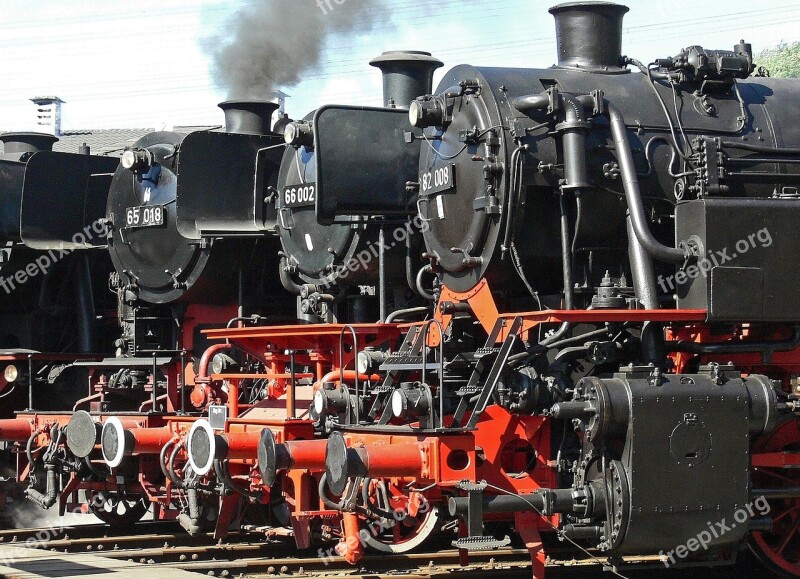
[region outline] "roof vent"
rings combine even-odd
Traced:
[[[29,99],[37,105],[37,124],[44,129],[42,130],[52,135],[57,136],[61,135],[61,128],[62,106],[60,106],[66,102],[55,96],[46,96],[44,97],[36,97]]]

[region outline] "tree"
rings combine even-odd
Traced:
[[[800,77],[800,40],[790,44],[782,43],[775,48],[763,50],[755,58],[756,67],[763,67],[769,70],[771,76],[784,78],[793,77]]]

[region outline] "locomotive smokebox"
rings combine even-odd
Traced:
[[[256,100],[230,100],[217,105],[224,111],[226,131],[230,133],[257,135],[267,135],[272,133],[272,115],[279,107],[278,103]]]
[[[627,6],[606,2],[569,2],[552,7],[549,12],[555,16],[558,54],[558,66],[583,69],[594,72],[618,73],[627,71],[621,65],[622,33],[623,16],[630,10]]]
[[[383,75],[383,93],[385,106],[403,109],[408,109],[411,102],[420,96],[433,93],[433,75],[435,70],[443,66],[442,62],[427,52],[417,51],[391,51],[386,52],[370,61],[370,65],[374,66],[380,69]]]

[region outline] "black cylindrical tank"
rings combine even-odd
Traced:
[[[284,154],[278,181],[278,222],[283,248],[286,255],[285,269],[300,282],[325,287],[333,285],[347,286],[366,285],[375,286],[378,282],[378,242],[379,228],[374,221],[370,222],[357,215],[339,216],[334,224],[319,224],[316,213],[316,162],[311,121],[315,117],[312,113],[306,117],[304,124],[290,127],[295,138]],[[428,53],[405,51],[391,51],[373,59],[370,64],[381,69],[384,81],[384,105],[393,108],[407,108],[414,97],[431,92],[433,72],[443,64]],[[386,254],[386,279],[389,286],[408,288],[408,281],[405,244],[395,242]],[[385,233],[391,245],[393,229],[403,224],[385,225]]]
[[[152,304],[160,304],[189,299],[211,303],[219,303],[234,299],[236,287],[236,268],[230,267],[236,253],[229,240],[217,243],[190,241],[179,234],[176,224],[175,204],[177,183],[176,173],[180,145],[185,135],[169,132],[157,132],[143,137],[123,156],[123,160],[113,179],[108,199],[107,217],[113,229],[109,244],[110,255],[123,284],[134,292],[139,299]]]
[[[514,69],[459,66],[446,73],[437,90],[438,99],[421,99],[412,106],[411,121],[424,128],[430,146],[422,148],[420,168],[420,213],[429,226],[424,233],[427,248],[441,270],[444,283],[453,290],[466,292],[486,276],[496,290],[527,295],[519,273],[521,269],[536,292],[557,293],[563,289],[559,196],[568,192],[571,248],[576,257],[576,284],[597,284],[610,263],[627,263],[626,203],[618,160],[604,108],[610,104],[623,115],[653,233],[666,245],[675,245],[672,217],[676,201],[702,193],[708,173],[690,168],[672,153],[673,131],[687,153],[704,162],[696,140],[705,137],[771,148],[800,146],[800,130],[793,120],[800,110],[800,85],[797,81],[762,78],[701,84],[688,81],[674,84],[650,81],[646,75],[611,66],[621,58],[608,52],[602,30],[617,31],[625,8],[604,3],[573,3],[552,9],[560,24],[560,65],[549,69]],[[797,182],[798,166],[754,162],[726,176],[725,196],[768,197]],[[583,133],[588,182],[575,187],[565,166],[565,134]],[[595,97],[598,106],[587,107],[583,119],[569,119],[570,96],[584,96],[583,104]],[[604,20],[611,19],[604,26],[584,29],[584,38],[573,29],[577,22]],[[726,151],[732,157],[760,156],[740,148]],[[514,106],[531,102],[530,95],[537,95],[542,107]],[[510,236],[506,235],[509,214],[513,219]],[[615,31],[609,46],[619,49]],[[670,107],[669,119],[660,100]],[[680,125],[673,109],[680,111]],[[580,197],[580,212],[574,197]]]

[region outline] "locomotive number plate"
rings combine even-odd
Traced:
[[[288,208],[293,208],[307,206],[314,206],[316,203],[316,183],[305,183],[307,184],[289,186],[285,187],[282,195],[283,207]]]
[[[449,164],[420,174],[419,182],[421,194],[429,195],[443,192],[455,188],[455,165]]]
[[[131,228],[136,227],[163,226],[164,222],[164,218],[165,208],[159,204],[154,206],[144,206],[130,207],[126,209],[126,225]]]

